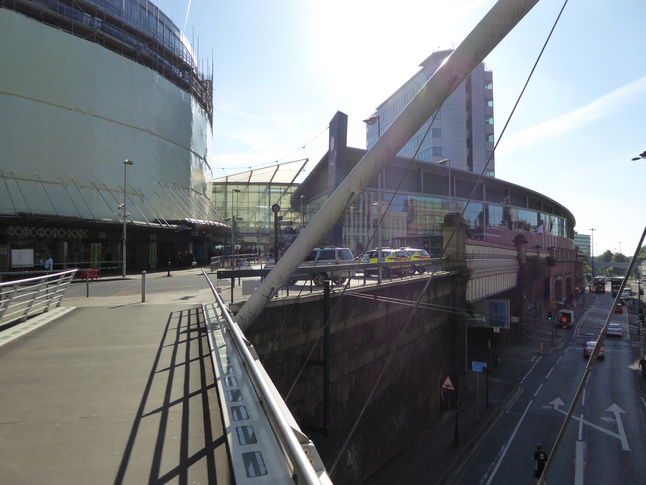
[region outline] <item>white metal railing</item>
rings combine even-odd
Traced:
[[[247,341],[207,274],[202,271],[216,299],[219,310],[215,315],[206,305],[205,310],[214,368],[219,383],[218,390],[221,394],[222,412],[230,448],[244,444],[243,449],[229,449],[236,482],[240,484],[257,483],[257,479],[262,477],[272,483],[294,483],[312,485],[332,485],[314,444],[302,432],[257,357],[252,345]],[[255,412],[251,410],[239,411],[241,401],[264,416],[265,420],[256,414],[249,426],[243,424]],[[254,436],[251,447],[241,441],[245,436]],[[286,473],[289,480],[277,478],[276,474]],[[244,398],[236,399],[236,394],[243,394]],[[270,427],[271,431],[263,429],[265,425]],[[282,461],[282,466],[275,462]]]
[[[0,283],[0,327],[18,321],[25,321],[30,317],[60,306],[64,294],[78,269],[69,270],[38,277]]]

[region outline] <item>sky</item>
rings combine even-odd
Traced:
[[[420,63],[436,50],[456,47],[496,2],[492,0],[242,0],[231,2],[206,0],[155,0],[161,9],[181,28],[193,46],[205,71],[214,71],[214,112],[212,166],[214,178],[308,157],[311,164],[317,163],[327,150],[328,123],[338,110],[348,115],[348,147],[366,148],[364,122],[387,97],[418,71]],[[575,215],[577,233],[592,235],[595,256],[607,250],[633,256],[646,223],[646,160],[630,161],[646,150],[646,34],[642,26],[646,13],[646,1],[636,0],[541,0],[483,62],[494,75],[495,161],[496,177],[532,189],[562,204]],[[551,31],[551,36],[523,93],[524,87]]]

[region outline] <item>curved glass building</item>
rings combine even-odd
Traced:
[[[212,240],[231,231],[211,202],[212,76],[203,72],[189,43],[173,22],[148,0],[97,0],[83,1],[29,0],[1,0],[0,5],[0,59],[4,70],[0,82],[0,144],[2,148],[0,168],[0,271],[12,268],[11,251],[33,248],[35,265],[50,252],[56,265],[89,265],[107,268],[122,260],[123,218],[125,214],[128,237],[128,259],[130,268],[147,269],[173,262],[178,253],[191,252],[206,262]]]

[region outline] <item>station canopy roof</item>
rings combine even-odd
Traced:
[[[213,182],[217,184],[272,184],[287,185],[295,183],[297,179],[302,179],[301,175],[304,174],[304,169],[309,160],[309,158],[278,164],[230,175],[214,179]]]

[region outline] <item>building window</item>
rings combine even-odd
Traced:
[[[488,134],[487,137],[487,142],[493,143],[494,141],[494,135],[492,134]]]
[[[485,84],[485,89],[490,90],[494,89],[493,88],[493,83],[491,82],[489,82]]]
[[[486,121],[487,124],[493,125],[494,123],[494,118],[492,117],[488,117]]]
[[[442,136],[442,130],[439,128],[433,128],[432,131],[432,137],[435,138],[441,138]]]

